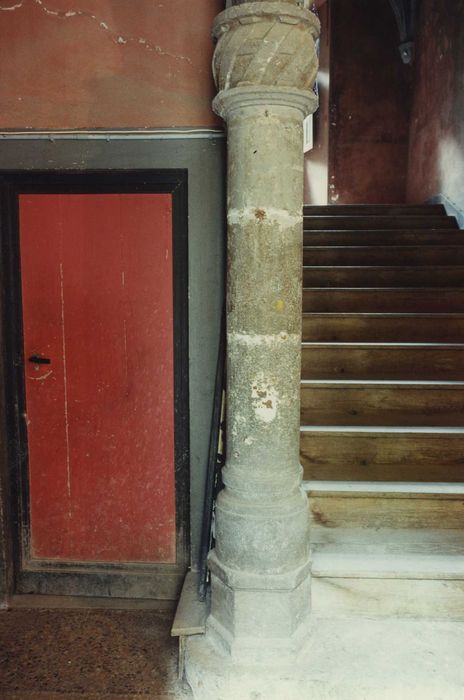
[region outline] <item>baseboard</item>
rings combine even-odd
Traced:
[[[464,209],[460,208],[456,203],[449,199],[446,195],[442,194],[438,194],[427,200],[426,204],[441,204],[445,207],[446,211],[449,216],[455,216],[459,224],[459,228],[464,229]]]

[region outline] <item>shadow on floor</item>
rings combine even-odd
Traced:
[[[0,699],[5,700],[57,700],[62,697],[68,700],[122,700],[140,697],[161,700],[183,699],[192,697],[177,681],[177,640],[170,637],[171,613],[148,610],[91,610],[13,609],[0,613]]]

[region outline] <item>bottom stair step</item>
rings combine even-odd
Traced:
[[[361,616],[372,617],[437,619],[459,621],[464,621],[464,580],[395,579],[312,577],[312,611],[315,616],[324,617]]]
[[[312,575],[320,577],[351,578],[380,578],[464,580],[464,540],[458,543],[444,547],[437,544],[433,547],[427,543],[422,544],[400,543],[371,544],[367,543],[351,544],[321,544],[312,546]]]
[[[363,529],[333,529],[328,537],[321,536],[320,530],[312,540],[312,594],[313,612],[322,616],[358,615],[438,618],[464,620],[464,538],[461,530]]]

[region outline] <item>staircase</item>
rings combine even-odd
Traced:
[[[441,206],[350,205],[323,207],[305,207],[303,290],[303,352],[301,398],[301,456],[312,519],[313,611],[323,616],[354,614],[464,619],[464,377],[464,234]]]

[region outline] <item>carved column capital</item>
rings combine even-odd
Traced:
[[[213,26],[213,36],[218,40],[213,61],[213,71],[216,84],[220,94],[234,88],[252,87],[263,88],[270,87],[275,92],[282,88],[284,93],[290,91],[299,91],[312,92],[318,68],[318,60],[315,45],[320,29],[320,23],[313,13],[289,2],[277,1],[257,0],[233,6],[218,15]],[[224,117],[221,107],[222,100],[217,100],[214,107]],[[311,100],[307,111],[314,111],[316,103]]]

